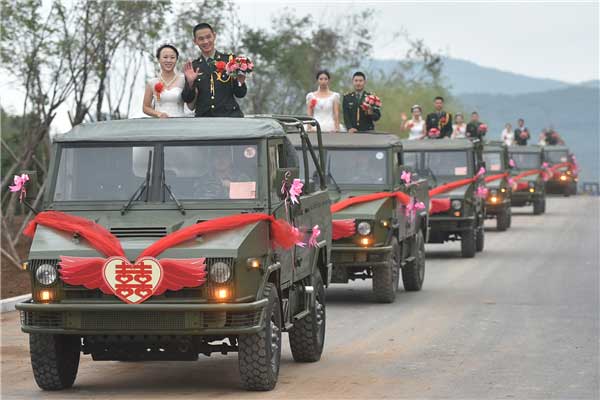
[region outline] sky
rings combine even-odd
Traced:
[[[599,79],[600,38],[599,7],[600,1],[572,2],[466,2],[349,1],[308,1],[234,0],[237,5],[241,22],[254,28],[269,29],[273,18],[286,8],[291,9],[301,15],[310,14],[317,21],[326,26],[334,25],[347,15],[369,8],[374,10],[373,58],[401,58],[405,51],[402,41],[394,40],[395,32],[406,31],[412,38],[421,39],[432,49],[450,57],[467,60],[484,66],[540,78],[548,78],[573,83]],[[0,74],[0,105],[12,112],[20,112],[23,96],[13,78],[6,74]],[[63,132],[71,128],[65,110],[60,111],[53,128],[54,132]],[[133,99],[133,104],[141,104],[143,95],[143,85],[141,81]],[[132,117],[142,117],[141,107],[136,107]]]

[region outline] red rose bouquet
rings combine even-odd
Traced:
[[[158,101],[160,101],[160,95],[161,93],[164,89],[164,85],[163,83],[159,81],[154,85],[154,89],[156,93],[157,102]]]
[[[431,138],[439,138],[440,134],[441,133],[439,129],[435,128],[431,128],[428,133],[428,136]]]
[[[251,73],[253,70],[254,65],[251,60],[244,56],[237,56],[229,61],[226,65],[226,70],[228,74],[233,75]]]
[[[523,139],[527,139],[528,135],[528,132],[525,130],[523,130],[519,135],[520,138]]]
[[[375,95],[367,95],[364,100],[362,104],[360,106],[364,111],[368,111],[370,109],[375,110],[379,110],[381,107],[382,103],[379,97]]]
[[[481,133],[486,133],[488,129],[487,125],[485,124],[480,124],[478,128],[478,132]]]

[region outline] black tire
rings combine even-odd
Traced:
[[[264,297],[269,299],[265,312],[266,316],[265,326],[258,333],[238,335],[238,361],[241,380],[243,386],[246,390],[259,391],[265,391],[272,390],[276,385],[279,373],[281,353],[281,335],[282,317],[277,290],[273,284],[267,283],[264,292]]]
[[[372,286],[376,301],[382,303],[391,303],[395,301],[397,291],[399,286],[400,254],[400,247],[397,238],[393,237],[391,242],[392,250],[389,254],[386,265],[373,268],[373,279]]]
[[[326,321],[326,312],[325,289],[320,273],[314,275],[312,284],[315,296],[315,302],[311,307],[309,315],[294,323],[293,327],[289,332],[289,338],[292,355],[296,362],[315,362],[320,360],[324,345]]]
[[[80,336],[66,335],[38,334],[31,334],[29,335],[31,361],[34,377],[37,384],[41,389],[51,391],[69,388],[73,385],[77,374],[80,358],[81,344],[81,340]]]
[[[473,258],[476,253],[476,228],[471,228],[463,233],[461,239],[461,254],[463,258]]]
[[[415,259],[411,262],[406,264],[402,269],[402,278],[404,287],[406,291],[420,291],[424,282],[425,268],[425,246],[422,231],[419,230],[415,237],[411,251],[411,255]]]
[[[544,197],[542,201],[542,213],[545,213],[546,211],[546,198]]]
[[[544,212],[545,204],[545,200],[541,199],[538,199],[533,202],[533,214],[536,215],[540,215]]]
[[[476,229],[476,252],[480,252],[484,250],[485,238],[485,230],[483,224]]]
[[[508,229],[509,225],[509,212],[510,208],[505,208],[501,213],[497,214],[496,218],[497,224],[497,230],[500,231],[505,231]]]
[[[507,207],[508,221],[507,227],[510,228],[512,224],[512,207]]]

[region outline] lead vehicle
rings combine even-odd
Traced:
[[[461,183],[456,187],[431,196],[429,243],[443,243],[447,241],[461,240],[461,253],[463,257],[473,257],[484,248],[485,201],[477,195],[477,189],[484,184],[483,176],[477,172],[485,165],[482,159],[482,146],[479,140],[472,141],[468,139],[445,139],[433,140],[403,140],[405,164],[412,167],[420,177],[427,178],[432,188],[430,194],[438,188],[442,189],[446,184]]]
[[[333,271],[332,283],[347,283],[351,280],[362,279],[372,279],[373,291],[377,302],[389,303],[395,300],[401,273],[405,291],[421,291],[425,272],[425,259],[424,244],[427,237],[428,216],[426,208],[407,212],[405,205],[391,193],[401,193],[413,202],[428,203],[428,186],[425,180],[405,182],[401,179],[403,159],[401,142],[392,134],[323,134],[325,174],[334,208],[333,222],[351,224],[350,233],[334,240],[332,248]],[[319,175],[310,167],[300,173],[311,187],[320,183]],[[291,138],[299,153],[303,149],[298,136]],[[335,212],[341,203],[347,205]]]
[[[543,177],[542,165],[544,161],[543,151],[541,147],[536,145],[530,145],[526,146],[511,146],[509,149],[509,156],[514,166],[511,171],[511,177],[514,181],[512,190],[511,203],[511,207],[523,207],[531,204],[533,207],[533,214],[536,215],[544,214],[546,207],[546,198],[545,185]]]
[[[44,210],[61,211],[64,218],[82,217],[89,221],[71,233],[38,224],[27,261],[32,283],[32,300],[19,304],[23,331],[30,334],[31,361],[36,382],[45,391],[71,387],[76,377],[81,351],[96,360],[196,360],[199,354],[237,352],[242,385],[249,390],[270,390],[275,386],[279,371],[283,331],[288,331],[292,355],[296,361],[310,362],[320,360],[325,334],[325,289],[330,277],[331,219],[328,194],[323,184],[301,194],[298,205],[282,198],[281,185],[298,175],[298,158],[287,137],[287,132],[304,132],[304,124],[317,124],[314,120],[283,118],[200,118],[124,120],[81,125],[54,139],[50,183],[44,198]],[[99,272],[90,266],[103,256],[83,232],[86,224],[98,235],[106,228],[122,247],[124,255],[116,261],[114,257],[101,263],[103,278],[95,282],[88,276]],[[309,230],[318,225],[312,246],[273,249],[272,221],[286,221],[285,226]],[[137,259],[171,233],[209,225],[216,229],[168,247],[160,257]],[[149,293],[137,290],[161,267],[160,285],[168,285],[168,289],[143,299]],[[308,140],[300,157],[320,171],[320,164]],[[224,228],[223,217],[248,218],[259,215],[256,221],[236,225],[235,229]],[[91,264],[79,266],[85,277],[66,267],[86,259]],[[184,282],[193,275],[201,277],[196,285]],[[187,272],[179,274],[172,264],[177,264]],[[129,273],[112,275],[111,268]],[[77,276],[81,284],[74,284],[73,275]]]

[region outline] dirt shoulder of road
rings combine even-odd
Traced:
[[[30,276],[28,271],[24,271],[19,269],[6,258],[2,255],[0,262],[0,298],[2,299],[25,294],[30,293]],[[28,251],[30,246],[30,240],[24,239],[16,246],[22,260],[25,260]]]

